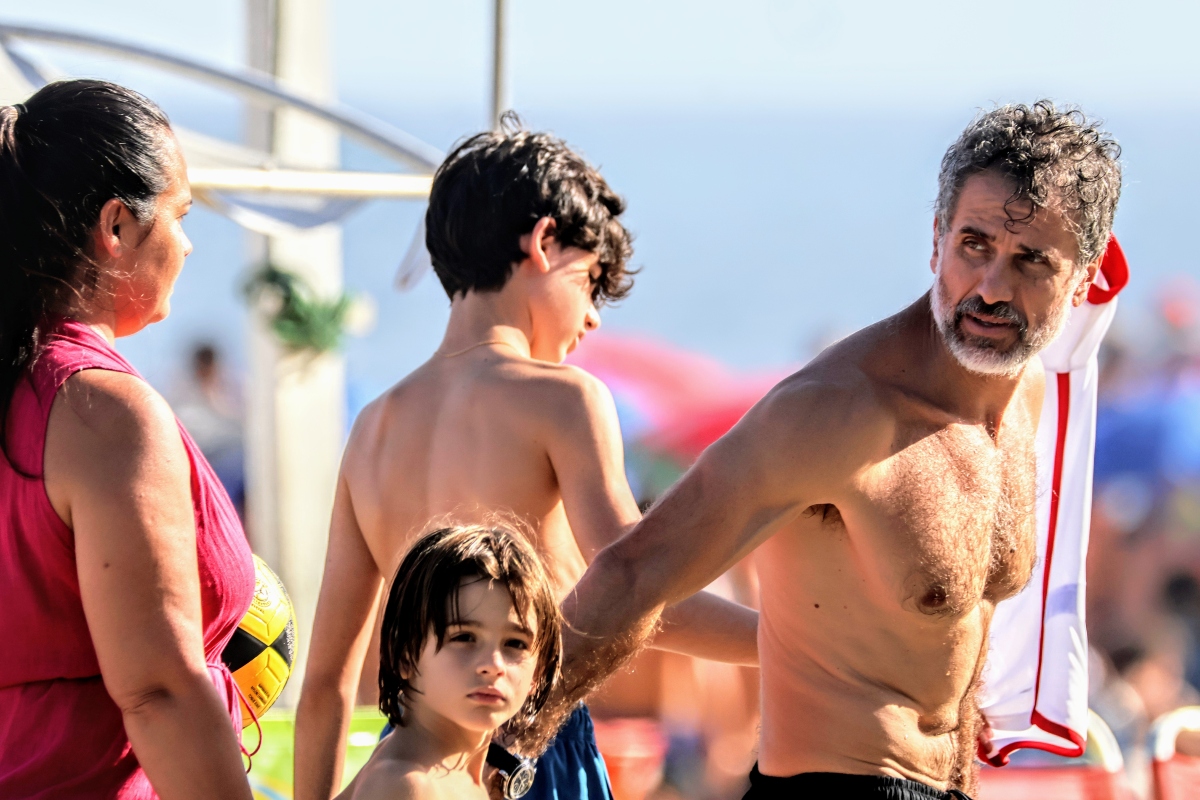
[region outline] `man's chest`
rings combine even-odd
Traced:
[[[994,440],[981,428],[956,424],[910,437],[861,484],[861,519],[875,529],[872,538],[882,550],[882,565],[901,586],[903,602],[926,614],[953,615],[967,611],[982,599],[997,601],[1020,590],[1031,572],[1036,538],[1034,518],[1036,488],[1032,428],[1015,423]]]

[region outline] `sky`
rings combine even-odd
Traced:
[[[1013,0],[1002,5],[945,0],[898,3],[881,0],[582,0],[509,0],[509,36],[515,103],[566,107],[623,106],[654,108],[733,107],[802,108],[814,103],[844,107],[865,103],[909,107],[963,103],[971,107],[1014,95],[1049,94],[1082,103],[1177,104],[1200,100],[1200,53],[1193,36],[1200,24],[1200,4],[1157,0]],[[342,95],[350,100],[385,99],[440,105],[471,103],[486,108],[491,4],[485,0],[328,0],[330,22]],[[0,12],[7,21],[57,25],[143,42],[230,67],[243,63],[243,0],[112,0],[103,4],[85,0],[2,0]]]
[[[581,150],[627,199],[640,275],[631,299],[604,314],[609,330],[650,335],[750,370],[798,363],[821,344],[897,310],[927,289],[932,198],[940,155],[980,107],[1047,97],[1074,102],[1104,120],[1124,146],[1125,187],[1116,225],[1136,274],[1118,322],[1137,329],[1153,314],[1156,295],[1175,275],[1200,275],[1200,265],[1184,231],[1194,227],[1200,166],[1192,151],[1200,118],[1200,4],[1106,0],[987,3],[793,0],[591,1],[508,0],[512,103],[531,127],[550,129]],[[491,4],[482,0],[331,0],[328,12],[339,98],[443,148],[488,124]],[[346,286],[375,297],[380,319],[371,336],[348,343],[352,395],[371,396],[415,366],[438,344],[447,304],[432,278],[405,296],[391,291],[390,279],[422,210],[414,203],[374,203],[350,219],[345,231]],[[124,39],[232,68],[244,62],[243,0],[109,0],[103,4],[81,0],[0,0],[0,21],[64,27]],[[172,318],[124,344],[152,380],[163,376],[190,340],[215,338],[238,360],[244,318],[236,288],[246,266],[244,246],[233,224],[201,210],[188,222],[197,247],[177,292]],[[60,65],[130,83],[160,101],[181,124],[235,139],[240,124],[236,106],[216,93],[110,62],[47,50]],[[346,163],[366,168],[379,165],[349,149]]]

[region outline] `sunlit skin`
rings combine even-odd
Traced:
[[[72,310],[71,316],[94,327],[109,340],[134,334],[151,324],[166,318],[170,311],[170,298],[187,256],[192,252],[192,245],[183,228],[183,220],[193,206],[183,155],[174,137],[168,135],[164,142],[170,184],[160,195],[152,218],[143,225],[120,200],[111,199],[102,207],[92,242],[92,256],[102,277],[98,290]]]
[[[449,722],[468,732],[489,734],[514,715],[528,696],[534,677],[536,661],[532,648],[536,635],[536,620],[520,618],[506,587],[489,581],[476,580],[464,583],[459,592],[459,620],[447,628],[442,646],[431,636],[425,644],[415,682],[417,694],[413,708],[413,722],[427,729]]]
[[[501,290],[461,294],[453,300],[445,336],[435,355],[365,408],[355,423],[344,456],[335,501],[324,574],[296,725],[296,800],[328,800],[338,786],[351,710],[355,702],[384,576],[392,576],[407,545],[434,519],[481,523],[491,511],[509,511],[522,519],[534,532],[532,539],[560,598],[570,590],[594,556],[639,520],[640,512],[626,478],[621,433],[612,394],[596,377],[561,361],[600,321],[592,300],[599,271],[596,255],[558,243],[552,218],[542,218],[518,242],[525,255]],[[757,663],[755,612],[702,593],[671,609],[668,626],[654,645],[736,663]]]
[[[762,721],[758,768],[768,776],[831,772],[899,777],[938,787],[973,788],[975,743],[983,728],[973,697],[986,652],[988,629],[996,603],[1020,591],[1032,572],[1035,550],[1034,438],[1044,392],[1044,374],[1036,357],[1010,376],[972,372],[955,357],[935,324],[928,294],[903,311],[842,340],[779,385],[711,448],[627,536],[598,555],[565,606],[565,694],[542,717],[550,721],[599,678],[592,663],[609,664],[650,628],[660,608],[708,583],[756,548],[761,587]],[[1064,305],[1082,303],[1098,264],[1078,265],[1074,236],[1054,210],[1039,209],[1030,222],[1011,223],[1004,209],[1014,188],[1001,176],[987,173],[968,177],[945,236],[935,239],[931,263],[949,309],[977,294],[986,304],[1007,303],[1036,331]],[[985,349],[1010,349],[1017,341],[1012,323],[984,313],[964,320],[963,327]]]
[[[250,798],[235,728],[212,683],[205,658],[190,465],[177,423],[165,400],[144,381],[123,373],[89,368],[70,377],[57,394],[49,416],[44,456],[45,491],[56,513],[72,531],[81,599],[105,688],[122,712],[125,730],[139,763],[162,799]],[[132,334],[168,315],[170,294],[191,246],[181,226],[191,202],[184,160],[172,135],[165,133],[168,186],[159,196],[152,221],[142,226],[119,199],[105,202],[92,235],[91,254],[102,276],[97,290],[79,299],[67,315],[90,326],[108,340]]]
[[[985,172],[969,179],[960,196],[949,231],[940,236],[936,219],[930,267],[951,309],[964,299],[976,295],[986,304],[1007,303],[1025,319],[1031,332],[1043,327],[1063,305],[1079,306],[1085,299],[1096,270],[1095,263],[1081,272],[1076,263],[1077,245],[1075,237],[1055,210],[1038,209],[1029,221],[1011,222],[1009,214],[1022,218],[1034,209],[1028,201],[1004,205],[1012,193],[1012,184],[1001,175]],[[961,330],[969,340],[974,338],[996,350],[1007,351],[1018,343],[1018,331],[1011,321],[984,313],[967,313],[961,321]]]
[[[379,744],[366,766],[339,797],[345,800],[370,800],[390,798],[485,798],[484,769],[487,747],[496,729],[517,713],[528,696],[536,675],[537,654],[532,650],[537,631],[536,619],[521,619],[505,586],[474,578],[459,587],[459,620],[448,627],[441,647],[431,631],[419,661],[404,723]]]

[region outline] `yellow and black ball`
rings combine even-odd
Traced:
[[[255,554],[255,590],[251,605],[222,653],[222,658],[256,716],[261,717],[279,697],[290,676],[296,650],[295,635],[295,612],[286,590],[279,577]],[[248,710],[242,707],[243,727],[253,724],[253,718]]]

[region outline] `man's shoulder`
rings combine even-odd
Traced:
[[[782,381],[738,424],[731,452],[737,456],[740,447],[751,454],[752,460],[763,460],[783,475],[808,475],[811,483],[831,485],[877,462],[895,436],[896,418],[879,383],[851,357],[841,358],[836,351],[827,351],[823,355]]]
[[[771,412],[812,430],[843,431],[848,428],[857,430],[890,421],[892,417],[880,382],[851,358],[839,358],[836,352],[826,351],[820,357],[783,380],[772,389],[765,401]]]

